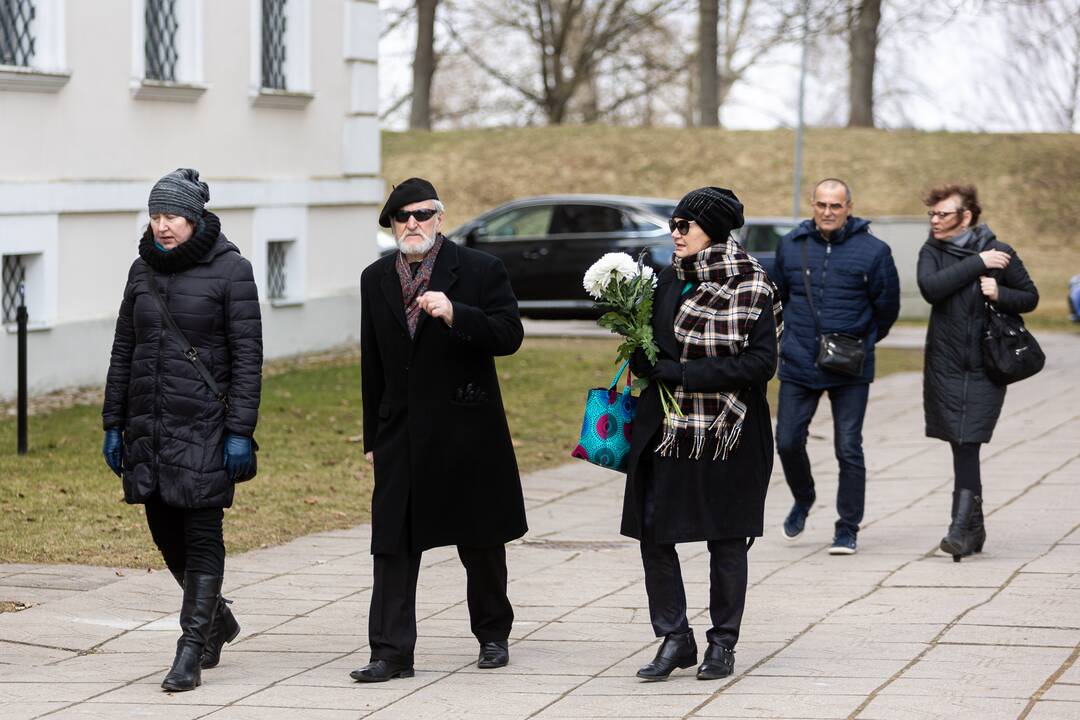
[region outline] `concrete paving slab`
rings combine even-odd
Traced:
[[[917,373],[891,376],[874,382],[864,432],[868,472],[867,508],[856,556],[837,558],[826,554],[833,530],[837,467],[827,403],[811,427],[808,449],[818,484],[818,498],[802,537],[787,543],[777,531],[792,502],[777,462],[766,506],[766,533],[750,551],[750,584],[734,676],[721,682],[697,682],[693,668],[676,672],[666,683],[642,683],[633,675],[656,651],[636,541],[619,536],[623,475],[577,462],[524,477],[531,533],[508,546],[509,592],[516,614],[508,668],[479,671],[465,600],[465,574],[452,547],[425,552],[418,586],[416,677],[374,686],[356,684],[347,674],[368,661],[366,626],[372,574],[369,525],[321,533],[228,559],[226,587],[243,630],[196,692],[169,695],[158,687],[174,653],[180,592],[168,573],[29,564],[0,565],[0,598],[14,592],[36,593],[37,607],[0,615],[0,718],[101,718],[338,719],[375,718],[686,718],[697,717],[809,719],[1008,718],[1080,719],[1080,527],[1080,447],[1076,443],[1080,335],[1039,334],[1054,366],[1009,391],[995,441],[982,452],[988,539],[984,552],[958,564],[934,551],[948,524],[952,461],[946,443],[922,438],[921,379]],[[703,542],[680,546],[691,622],[702,646],[708,625],[708,555]]]

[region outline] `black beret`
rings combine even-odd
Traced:
[[[697,189],[686,194],[680,201],[673,213],[673,217],[677,217],[695,221],[703,229],[713,242],[722,242],[727,239],[732,230],[742,227],[744,223],[743,206],[734,193],[729,189],[709,186]]]
[[[433,185],[428,180],[413,177],[406,180],[394,186],[379,216],[379,223],[382,227],[391,228],[390,218],[392,214],[406,205],[427,200],[439,200],[438,195]]]

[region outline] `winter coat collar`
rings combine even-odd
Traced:
[[[829,241],[833,244],[840,244],[856,235],[867,231],[871,221],[854,216],[849,216],[845,224]],[[813,219],[808,219],[801,222],[792,235],[793,240],[808,238],[813,239],[820,243],[824,243],[825,239],[817,228]]]
[[[983,251],[992,243],[996,241],[996,237],[986,224],[981,224],[972,229],[975,238],[964,247],[960,247],[946,240],[938,240],[930,233],[926,242],[927,245],[940,251],[959,257],[966,257]]]

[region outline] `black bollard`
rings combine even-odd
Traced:
[[[24,456],[27,452],[27,328],[28,314],[25,304],[25,284],[19,283],[20,302],[16,310],[16,316],[18,340],[17,353],[17,376],[18,388],[17,411],[17,453]]]

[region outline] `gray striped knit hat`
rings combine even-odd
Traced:
[[[183,216],[194,224],[203,216],[206,202],[210,199],[208,184],[199,180],[199,171],[189,168],[179,168],[160,179],[151,190],[148,202],[148,209],[151,216],[157,214],[166,214]]]
[[[697,189],[690,192],[681,199],[671,216],[695,221],[703,229],[713,242],[722,242],[727,239],[732,230],[742,227],[744,223],[743,206],[734,193],[729,189],[709,186]]]

